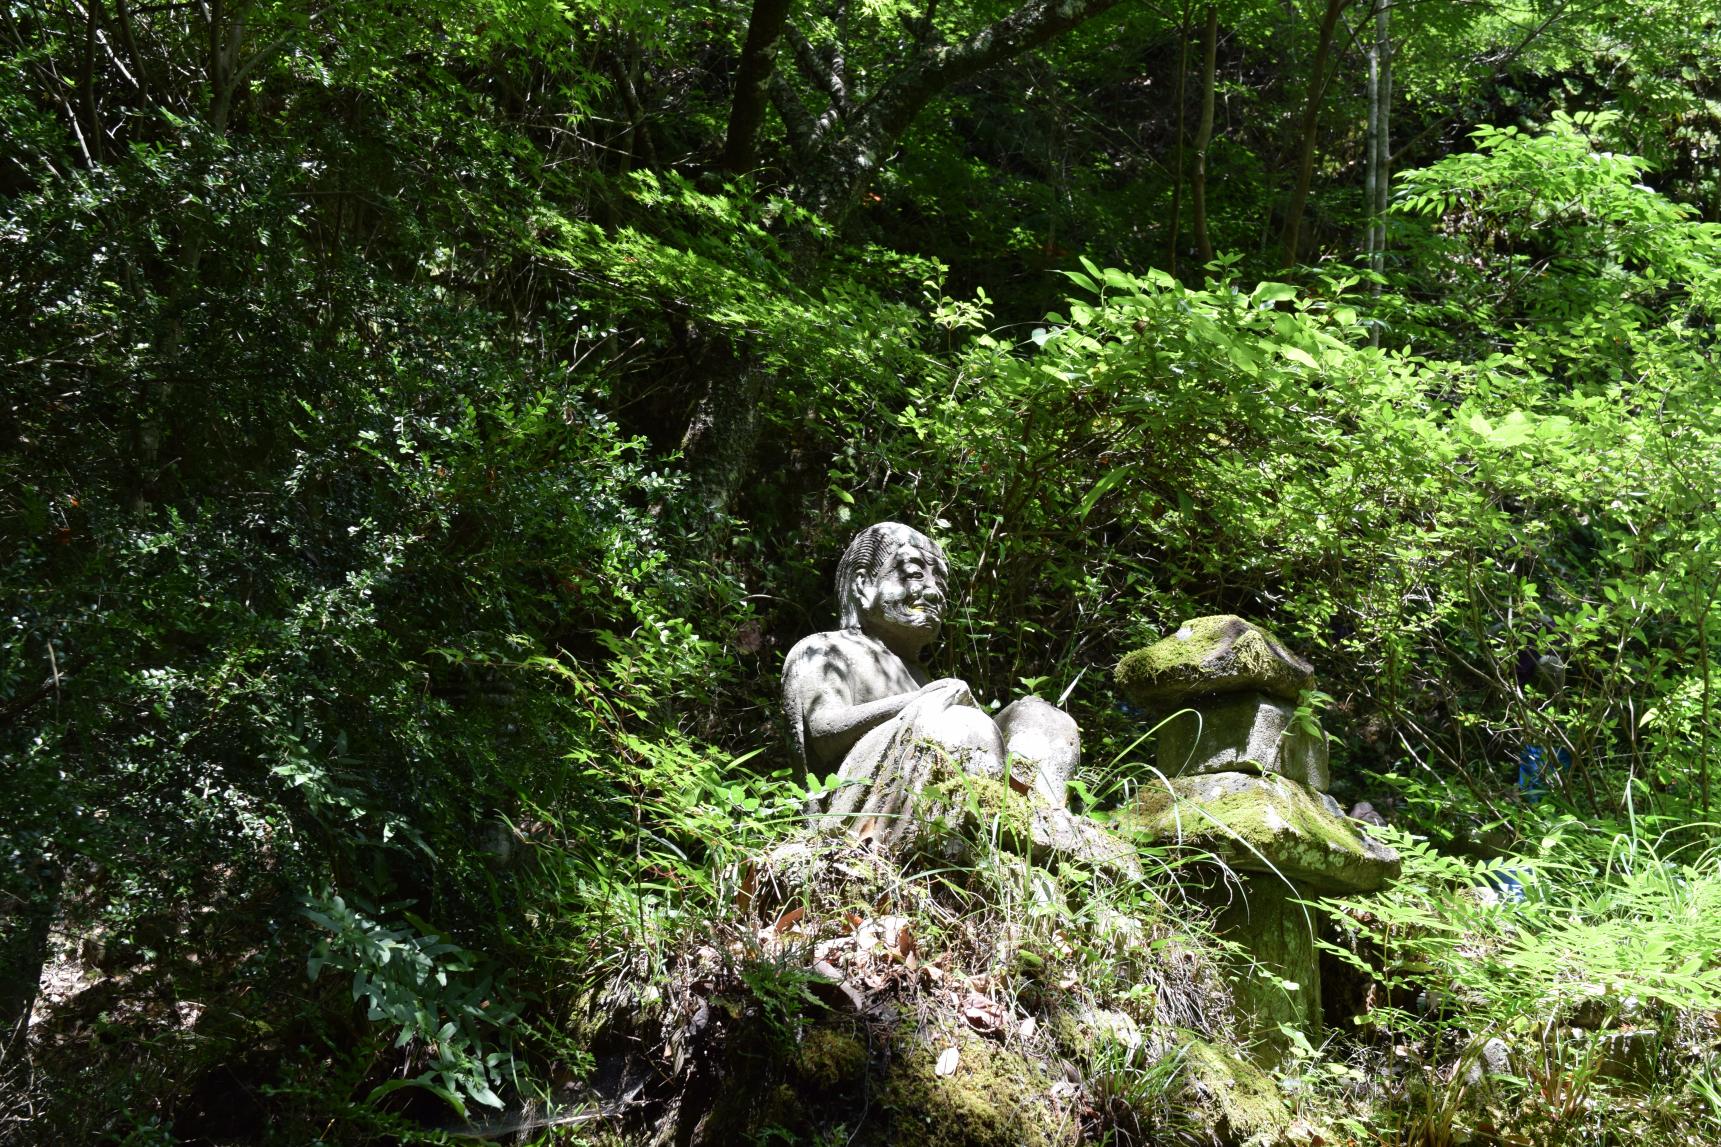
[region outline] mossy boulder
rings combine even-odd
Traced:
[[[1125,655],[1116,669],[1117,685],[1133,704],[1155,710],[1173,707],[1192,697],[1254,690],[1292,702],[1315,684],[1312,667],[1259,627],[1235,615],[1217,615],[1186,620],[1175,634],[1153,645]]]
[[[1032,793],[1018,792],[1006,779],[963,775],[948,777],[922,795],[923,804],[937,810],[931,823],[940,830],[934,839],[946,839],[954,827],[965,835],[985,837],[1008,851],[1031,858],[1037,865],[1050,866],[1064,859],[1130,876],[1140,875],[1139,863],[1131,845],[1090,819],[1050,805]]]
[[[1365,834],[1327,797],[1307,785],[1282,776],[1225,772],[1177,777],[1145,787],[1124,822],[1135,835],[1157,843],[1180,842],[1212,852],[1236,871],[1277,874],[1303,891],[1319,895],[1355,894],[1378,890],[1397,877],[1401,863],[1395,851]]]
[[[1251,1147],[1281,1142],[1293,1119],[1272,1076],[1232,1052],[1200,1039],[1192,1038],[1179,1050],[1183,1060],[1182,1089],[1186,1101],[1196,1109],[1214,1141]]]
[[[1068,1112],[1059,1112],[1050,1097],[1053,1078],[1037,1060],[964,1030],[920,1033],[901,1040],[888,1070],[880,1102],[889,1119],[868,1126],[867,1142],[901,1144],[912,1143],[932,1147],[1058,1147],[1075,1142],[1075,1124]],[[940,1055],[952,1047],[956,1052],[953,1069],[946,1076],[938,1073]]]

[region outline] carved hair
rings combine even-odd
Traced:
[[[863,529],[849,545],[839,563],[836,576],[836,587],[842,628],[859,629],[861,625],[860,579],[876,580],[880,569],[885,568],[903,546],[912,545],[925,555],[931,572],[942,587],[948,584],[948,562],[939,544],[916,530],[897,522],[881,522]]]

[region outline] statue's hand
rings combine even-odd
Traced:
[[[928,683],[918,691],[917,698],[927,704],[943,708],[949,708],[961,706],[976,706],[975,701],[967,683],[957,678],[944,678]]]
[[[929,716],[959,707],[976,705],[966,683],[956,678],[945,678],[930,682],[912,693],[905,695],[900,712],[903,718],[911,722],[917,722]]]

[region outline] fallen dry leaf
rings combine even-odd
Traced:
[[[911,921],[902,916],[887,916],[880,919],[879,923],[885,947],[897,954],[905,956],[913,950],[913,942]]]
[[[741,865],[739,885],[735,901],[737,911],[744,918],[750,915],[757,888],[757,871],[752,861],[743,861]]]
[[[1002,1029],[1005,1023],[1005,1018],[1002,1008],[992,1000],[971,991],[964,1001],[963,1014],[968,1023],[977,1030],[986,1033],[996,1032]]]

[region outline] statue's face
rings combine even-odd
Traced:
[[[897,548],[888,562],[879,564],[871,578],[862,582],[862,607],[863,629],[883,639],[894,636],[916,644],[930,643],[938,635],[945,597],[944,588],[926,554],[913,544],[903,544]]]

